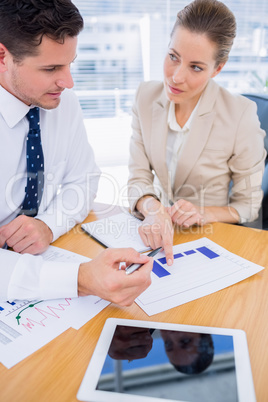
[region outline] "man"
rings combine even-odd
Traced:
[[[79,12],[70,0],[3,0],[0,4],[0,128],[1,150],[0,199],[0,248],[0,300],[72,297],[79,295],[97,295],[107,300],[128,306],[150,284],[151,258],[142,256],[130,249],[106,250],[91,262],[79,265],[62,263],[47,262],[40,256],[33,256],[46,250],[50,243],[86,217],[90,210],[96,194],[100,172],[95,163],[93,151],[88,144],[80,107],[77,99],[72,91],[73,81],[70,72],[70,65],[76,58],[77,37],[83,26],[83,21]],[[117,268],[122,261],[129,263],[145,263],[142,269],[129,276]],[[38,137],[38,144],[31,145],[32,137]],[[37,170],[32,173],[30,165]],[[13,248],[14,252],[5,249],[8,247]]]

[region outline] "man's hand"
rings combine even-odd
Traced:
[[[78,296],[94,295],[122,306],[128,306],[132,304],[138,295],[139,295],[150,285],[151,281],[150,275],[153,264],[153,259],[145,255],[141,255],[132,248],[124,248],[120,249],[106,249],[90,262],[81,264],[78,273]],[[132,263],[139,263],[144,265],[130,275],[126,275],[124,265],[119,270],[119,264],[125,261],[126,267]]]
[[[174,230],[171,218],[165,207],[157,200],[152,197],[145,197],[139,201],[137,205],[138,209],[145,217],[142,224],[139,228],[139,233],[144,244],[149,247],[150,246],[153,250],[159,247],[163,247],[166,256],[167,264],[172,265],[174,260],[173,255],[173,242]]]
[[[23,215],[19,216],[9,223],[5,225],[0,228],[0,248],[6,243],[10,247],[16,252],[24,254],[24,253],[37,254],[44,252],[52,241],[53,237],[52,231],[50,229],[43,221],[33,218]]]

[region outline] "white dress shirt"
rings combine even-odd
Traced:
[[[177,122],[175,112],[175,106],[174,102],[170,102],[167,122],[168,126],[168,130],[166,148],[166,162],[171,183],[171,187],[174,188],[174,183],[177,165],[178,159],[182,148],[188,133],[190,130],[193,118],[199,104],[199,100],[198,102],[184,126],[182,128]],[[164,192],[160,190],[159,194],[161,194],[161,201],[165,206],[169,206],[169,200]],[[156,175],[154,179],[154,184],[155,188],[161,189],[161,185],[159,180]]]
[[[175,110],[175,106],[174,102],[170,102],[168,117],[168,131],[166,153],[166,157],[167,165],[171,180],[172,188],[174,187],[174,182],[177,164],[177,163],[182,146],[186,138],[187,134],[190,130],[192,121],[195,113],[197,109],[199,102],[198,102],[184,126],[182,127],[177,123],[176,119]]]
[[[37,218],[45,222],[52,231],[54,240],[69,230],[77,223],[83,221],[91,209],[97,190],[100,171],[96,165],[93,151],[88,142],[81,109],[78,100],[73,91],[66,89],[62,94],[59,106],[51,110],[40,109],[40,124],[45,168],[44,172],[45,178],[44,191]],[[30,108],[0,86],[0,132],[1,140],[0,211],[0,226],[7,224],[17,216],[17,211],[24,198],[27,178],[26,167],[26,138],[29,128],[29,124],[26,115]],[[62,264],[44,261],[41,256],[22,255],[6,250],[0,250],[0,300],[44,298],[72,297],[77,295],[77,277],[79,264]]]

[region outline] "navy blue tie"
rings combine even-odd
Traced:
[[[44,159],[42,147],[41,138],[39,116],[39,107],[31,108],[26,116],[29,121],[29,132],[27,138],[26,152],[27,156],[27,184],[25,190],[25,197],[19,215],[25,215],[33,217],[37,215],[41,201],[44,187]]]

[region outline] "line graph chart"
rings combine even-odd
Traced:
[[[0,344],[6,345],[14,341],[19,336],[25,335],[25,330],[28,332],[34,328],[37,325],[44,327],[49,326],[49,318],[53,317],[59,319],[61,318],[62,314],[71,304],[71,297],[61,302],[53,301],[49,302],[39,301],[15,301],[11,303],[9,302],[1,302],[0,317]],[[37,305],[42,303],[44,304],[44,308],[38,308]]]
[[[52,318],[61,319],[61,313],[65,311],[71,304],[71,298],[64,299],[65,303],[59,303],[55,305],[49,305],[53,303],[41,301],[34,304],[30,304],[27,308],[23,309],[16,318],[18,322],[18,324],[21,319],[21,313],[29,308],[34,308],[31,312],[25,315],[24,321],[21,325],[30,332],[33,328],[37,325],[44,327],[49,323],[46,321]],[[41,308],[35,306],[40,303],[43,303],[45,307]]]

